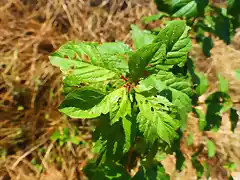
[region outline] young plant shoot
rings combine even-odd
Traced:
[[[178,137],[179,129],[185,127],[187,115],[191,110],[191,97],[193,93],[191,79],[186,70],[187,53],[191,50],[191,40],[188,34],[190,28],[186,25],[185,21],[180,20],[168,21],[165,28],[161,29],[157,35],[150,34],[146,31],[138,31],[137,27],[132,26],[132,34],[135,50],[132,49],[127,45],[121,42],[98,43],[94,42],[69,42],[63,45],[55,52],[50,56],[50,60],[53,65],[59,67],[64,76],[64,88],[65,98],[58,110],[72,118],[97,119],[96,127],[93,134],[94,148],[98,153],[97,160],[90,160],[84,171],[89,179],[169,179],[169,175],[165,173],[164,169],[157,157],[162,153],[171,153],[174,142]]]

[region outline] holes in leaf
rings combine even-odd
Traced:
[[[77,58],[77,54],[76,52],[72,58],[74,60]]]
[[[81,59],[85,62],[90,63],[91,61],[88,55],[84,54],[81,54]]]
[[[155,108],[151,107],[151,111],[154,111],[154,109]]]

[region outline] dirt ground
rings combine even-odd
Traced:
[[[62,93],[62,77],[58,69],[54,68],[49,62],[48,55],[61,45],[69,40],[94,41],[123,41],[131,45],[129,32],[131,24],[135,23],[143,27],[140,20],[144,17],[158,12],[152,0],[50,0],[0,0],[0,7],[0,180],[14,179],[23,180],[32,180],[37,179],[46,180],[57,179],[61,180],[68,179],[83,179],[82,169],[89,159],[94,158],[90,148],[91,140],[91,121],[76,119],[69,119],[58,112],[57,107],[63,99]],[[202,161],[207,162],[212,165],[211,171],[212,179],[226,179],[228,172],[221,167],[230,160],[238,165],[236,172],[231,175],[239,177],[240,169],[240,125],[234,134],[230,131],[227,114],[223,116],[223,124],[220,133],[207,132],[204,134],[197,129],[197,118],[190,114],[189,119],[187,136],[189,132],[193,132],[194,148],[184,148],[185,157],[187,161],[187,168],[180,174],[174,168],[175,158],[170,155],[163,163],[173,179],[196,179],[196,174],[191,165],[190,156],[199,145],[206,143],[206,137],[211,138],[217,146],[217,156],[211,159],[206,159],[206,149],[201,156]],[[227,46],[220,40],[215,39],[215,46],[212,50],[212,55],[209,59],[204,57],[198,45],[194,45],[194,50],[191,54],[198,69],[207,74],[210,81],[210,86],[208,91],[202,98],[217,88],[216,73],[220,72],[230,83],[230,94],[234,101],[240,101],[240,82],[235,78],[234,69],[240,69],[240,33],[237,33],[231,45]],[[77,146],[70,143],[60,147],[48,139],[55,130],[62,131],[64,127],[68,127],[72,133],[77,128],[79,132],[78,137],[84,144]],[[240,105],[236,103],[236,108],[240,109]],[[161,24],[154,24],[154,26],[161,26]],[[45,169],[42,174],[40,168]],[[34,166],[32,160],[36,161]]]

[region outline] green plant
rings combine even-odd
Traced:
[[[63,146],[65,143],[70,142],[77,145],[80,144],[80,141],[78,137],[76,136],[77,134],[75,133],[71,135],[68,128],[64,128],[62,134],[60,131],[56,131],[52,134],[50,138],[52,141],[56,141],[60,146]]]
[[[187,53],[191,50],[191,41],[188,35],[189,28],[184,21],[177,20],[168,22],[165,28],[160,31],[158,35],[151,34],[146,31],[140,31],[136,28],[132,33],[136,52],[121,42],[102,43],[88,42],[70,42],[62,46],[54,53],[50,55],[50,60],[53,65],[59,67],[64,75],[64,88],[65,98],[62,104],[60,105],[59,110],[72,118],[97,118],[96,128],[93,134],[94,146],[99,155],[97,159],[89,162],[85,170],[86,175],[91,179],[169,179],[169,178],[159,160],[160,154],[170,153],[174,151],[174,141],[178,141],[178,137],[181,132],[179,128],[184,129],[187,117],[187,113],[191,111],[191,97],[193,93],[191,81],[189,74],[186,70]],[[132,170],[137,166],[140,162],[140,166],[133,175]]]
[[[195,68],[191,59],[188,58],[186,67],[187,71],[191,77],[193,85],[193,96],[192,94],[193,111],[199,119],[199,129],[202,131],[212,131],[217,132],[221,126],[222,116],[223,113],[229,113],[229,117],[231,124],[231,129],[234,133],[238,120],[238,117],[236,109],[234,109],[234,103],[228,93],[229,88],[228,83],[220,73],[217,74],[219,89],[208,96],[205,101],[202,102],[197,99],[206,92],[208,88],[208,80],[205,74],[200,72],[196,72]],[[206,177],[210,177],[210,168],[206,162],[204,163],[199,161],[198,157],[204,149],[204,146],[200,146],[199,150],[195,152],[192,156],[192,163],[194,168],[196,169],[197,177],[200,178],[204,175],[204,171]],[[180,139],[182,138],[182,134],[180,131],[178,139],[174,143],[173,151],[175,151],[176,155],[176,169],[180,171],[184,168],[185,159],[180,149]],[[136,25],[132,25],[132,29],[133,37],[137,37],[140,42],[145,42],[153,38],[155,33],[151,33],[151,31],[143,30],[145,31],[140,30]],[[208,158],[213,158],[216,153],[216,148],[214,142],[207,138],[207,142],[206,147],[208,151]],[[191,146],[193,142],[193,138],[190,133],[190,135],[187,140],[188,146]],[[197,108],[203,105],[207,107],[206,113]],[[181,125],[182,126],[181,130],[183,130],[185,126],[185,122],[182,122]],[[182,71],[183,69],[178,68],[177,71]],[[236,72],[236,76],[238,76],[238,69]]]
[[[223,40],[225,43],[229,44],[235,32],[236,28],[238,28],[240,24],[240,15],[239,11],[237,7],[240,7],[240,0],[227,0],[227,3],[222,7],[216,6],[214,2],[209,2],[209,0],[154,0],[160,13],[156,15],[145,17],[143,20],[144,23],[149,23],[153,21],[167,17],[171,19],[178,18],[183,18],[187,20],[189,26],[192,27],[192,33],[197,42],[201,44],[203,51],[206,56],[210,56],[210,51],[214,44],[212,38],[214,36],[216,36]]]
[[[83,172],[91,179],[170,179],[160,162],[167,154],[175,152],[176,158],[176,169],[181,171],[184,167],[185,159],[180,149],[180,143],[186,124],[188,112],[193,111],[199,119],[199,130],[204,131],[217,131],[221,124],[221,113],[229,112],[233,132],[239,119],[233,106],[233,102],[228,94],[228,82],[218,73],[219,91],[211,93],[204,102],[199,102],[198,97],[205,93],[208,87],[208,78],[202,73],[196,72],[188,53],[191,49],[191,40],[188,34],[190,29],[183,20],[174,20],[167,23],[166,27],[160,30],[157,35],[149,31],[139,29],[136,25],[132,25],[132,37],[136,51],[121,42],[100,43],[94,42],[68,42],[62,46],[50,56],[50,60],[53,65],[59,67],[64,76],[64,89],[65,99],[59,107],[60,112],[64,113],[72,118],[80,118],[97,119],[93,139],[93,151],[98,154],[97,160],[90,160]],[[198,160],[198,155],[205,149],[202,145],[192,156],[192,163],[197,173],[197,177],[201,178],[205,171],[206,177],[210,177],[210,168],[207,163],[203,163]],[[211,159],[216,153],[215,143],[208,139],[207,142],[208,155]],[[68,141],[69,137],[56,133],[55,140],[62,144]],[[205,104],[207,108],[206,114],[196,107],[200,104]],[[193,137],[190,133],[188,141],[189,147],[194,142]]]

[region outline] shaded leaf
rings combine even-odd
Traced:
[[[221,112],[223,112],[230,107],[231,109],[231,100],[230,96],[226,93],[222,92],[215,92],[208,96],[208,97],[205,102],[207,105],[206,119],[207,123],[205,130],[213,130],[217,131],[219,128],[221,124],[222,118]],[[229,103],[230,101],[230,105]]]
[[[124,180],[129,180],[131,179],[129,175],[124,168],[124,167],[118,164],[113,163],[109,163],[101,164],[100,166],[96,166],[96,162],[92,160],[90,160],[87,165],[88,166],[84,167],[84,172],[87,176],[89,179],[94,180],[117,180],[115,179]]]
[[[157,180],[170,180],[170,176],[166,173],[164,167],[159,163],[153,163],[153,165],[149,167],[147,167],[141,166],[139,170],[135,176],[134,175],[133,180],[154,180],[152,179]]]
[[[207,5],[208,4],[208,0],[172,0],[155,0],[156,4],[157,4],[158,10],[163,11],[168,13],[174,17],[185,17],[189,18],[190,17],[194,17],[198,16],[203,15],[204,9]]]
[[[204,167],[203,166],[197,158],[198,157],[193,156],[195,157],[192,157],[191,161],[192,161],[193,166],[196,171],[198,179],[199,179],[203,176],[204,172]]]
[[[231,131],[234,132],[234,131],[237,126],[237,124],[240,118],[238,114],[236,109],[231,108],[230,111],[230,117],[231,127]]]
[[[202,48],[203,52],[206,57],[210,57],[211,55],[211,53],[210,52],[214,45],[212,38],[208,37],[204,37],[202,41]]]

